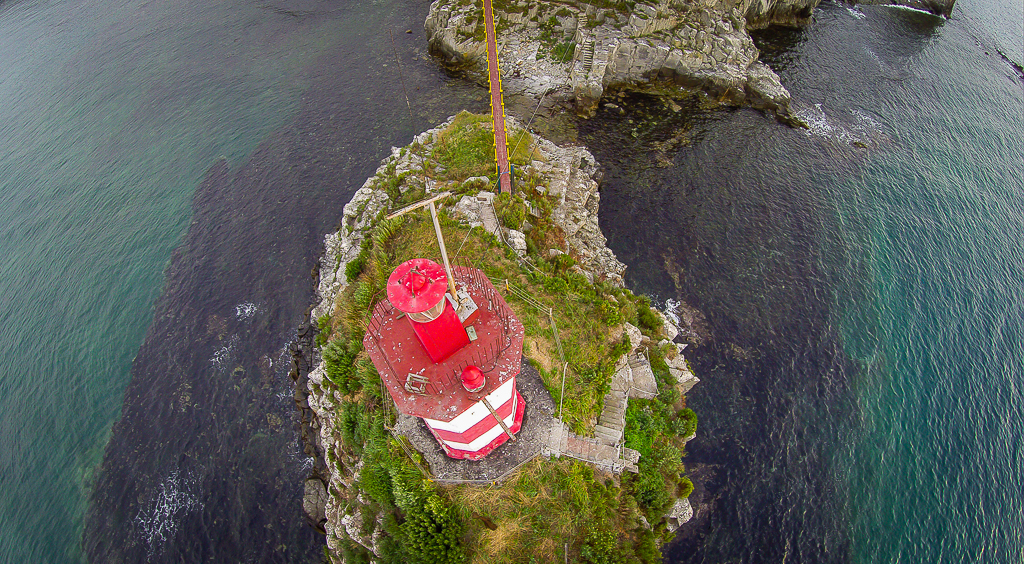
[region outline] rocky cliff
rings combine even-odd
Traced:
[[[630,7],[624,2],[528,2],[524,0],[494,2],[504,91],[573,102],[579,112],[592,113],[605,90],[612,88],[644,89],[665,85],[700,90],[724,102],[750,106],[788,117],[790,96],[774,71],[762,62],[747,30],[772,24],[805,25],[820,0],[675,0],[641,1]],[[485,80],[486,55],[482,29],[482,9],[473,3],[453,0],[435,0],[424,23],[431,52]]]

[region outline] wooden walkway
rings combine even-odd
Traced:
[[[491,0],[484,0],[484,16],[487,39],[489,85],[495,143],[495,158],[499,176],[500,191],[511,193],[511,181],[506,142],[507,133],[505,121],[500,73],[497,56],[496,37],[492,9]]]

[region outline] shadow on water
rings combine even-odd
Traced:
[[[843,353],[831,311],[834,281],[817,266],[830,227],[817,185],[823,178],[845,174],[856,149],[823,142],[748,110],[702,108],[698,97],[673,112],[672,104],[644,96],[628,96],[613,106],[605,105],[593,121],[581,125],[581,137],[604,166],[601,221],[612,248],[629,267],[626,280],[632,288],[700,310],[706,318],[704,333],[689,354],[702,381],[688,401],[701,418],[699,439],[691,443],[686,461],[698,484],[694,499],[698,506],[695,520],[682,529],[666,554],[671,562],[772,561],[843,562],[849,558],[845,492],[835,478],[835,453],[851,431],[856,412],[848,382],[854,367]],[[836,151],[845,155],[846,161],[830,159]],[[651,155],[646,159],[623,158],[628,155]]]
[[[310,561],[320,556],[323,538],[307,525],[301,511],[301,485],[313,462],[299,444],[288,348],[313,298],[310,272],[322,249],[322,236],[338,222],[344,204],[373,171],[390,146],[407,143],[413,134],[463,108],[484,111],[487,102],[477,88],[441,74],[425,54],[422,21],[428,3],[419,1],[384,15],[379,7],[363,7],[345,16],[345,44],[308,67],[309,84],[296,119],[273,133],[236,169],[223,160],[210,169],[193,199],[193,219],[185,240],[173,255],[146,339],[134,362],[120,420],[115,424],[91,500],[84,537],[85,552],[91,562]],[[396,29],[395,40],[416,115],[414,124],[405,103],[390,40],[385,32],[389,26]],[[274,14],[281,18],[333,17],[327,8],[303,5],[301,13]]]

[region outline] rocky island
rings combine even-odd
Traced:
[[[328,557],[335,562],[550,562],[661,561],[659,548],[694,511],[686,500],[693,488],[681,462],[686,442],[696,436],[696,415],[686,407],[685,395],[698,380],[687,366],[673,323],[623,286],[624,266],[607,247],[597,222],[599,165],[582,146],[560,147],[525,131],[509,119],[510,160],[516,167],[515,195],[494,194],[493,130],[488,117],[463,113],[392,151],[344,209],[340,230],[327,236],[319,269],[318,302],[311,310],[316,350],[297,354],[298,402],[304,410],[304,437],[319,461],[306,486],[305,511],[326,536]],[[478,462],[448,459],[420,420],[398,412],[362,344],[370,313],[381,299],[389,271],[410,257],[438,255],[432,222],[422,213],[387,219],[386,214],[409,203],[447,192],[437,213],[455,263],[479,269],[492,281],[525,327],[524,360],[518,383],[528,409],[517,438]]]
[[[611,88],[678,93],[700,91],[721,102],[749,106],[771,112],[788,120],[790,96],[774,71],[759,60],[759,53],[747,30],[777,24],[796,26],[808,23],[819,0],[668,0],[632,2],[607,0],[596,2],[573,0],[538,2],[523,0],[495,0],[494,7],[499,33],[499,52],[506,91],[573,105],[579,113],[591,116],[603,94]],[[486,60],[481,4],[467,0],[438,0],[432,3],[425,25],[431,51],[449,64],[466,70],[473,76],[485,78]]]

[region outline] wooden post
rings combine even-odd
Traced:
[[[505,423],[497,413],[496,411],[485,397],[481,400],[490,412],[493,417],[494,417],[511,440],[515,441],[515,437]]]
[[[443,236],[440,228],[434,201],[429,202],[429,208],[443,261],[444,266],[448,279],[449,290],[456,303],[460,303],[455,284],[453,275],[447,254]]]
[[[446,191],[437,195],[406,206],[397,211],[392,213],[385,218],[390,219],[397,217],[424,206],[429,206],[430,213],[438,243],[448,281],[449,291],[456,303],[461,307],[461,302],[458,296],[443,237],[440,227],[434,202],[452,195],[450,191]]]

